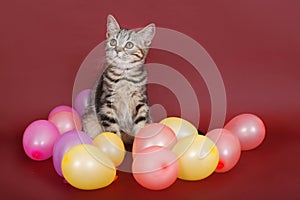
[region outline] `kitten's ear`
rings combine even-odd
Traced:
[[[114,34],[120,30],[120,27],[118,23],[115,18],[111,15],[108,15],[107,20],[107,31],[106,36],[107,38],[111,36],[110,35]]]
[[[150,24],[144,28],[142,30],[138,31],[138,33],[144,41],[146,46],[150,46],[150,45],[155,34],[155,24],[152,23]]]

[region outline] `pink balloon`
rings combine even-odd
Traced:
[[[139,131],[135,137],[135,139],[133,143],[132,152],[134,158],[136,154],[149,147],[153,146],[157,146],[164,147],[168,149],[172,149],[175,145],[177,142],[176,136],[172,129],[165,125],[157,123],[153,123],[146,126]]]
[[[23,147],[25,151],[25,152],[31,159],[41,161],[41,160],[45,160],[51,157],[52,155],[53,148],[55,141],[59,138],[60,134],[56,126],[52,123],[46,120],[39,120],[32,122],[26,129],[23,135]]]
[[[64,154],[72,147],[79,144],[89,144],[93,145],[94,144],[92,139],[85,133],[81,131],[73,130],[68,132],[67,132],[60,136],[56,142],[55,142],[53,150],[53,161],[54,167],[57,173],[61,176],[63,176],[61,168],[61,164]]]
[[[242,114],[235,117],[230,121],[228,122],[224,128],[230,131],[238,137],[241,145],[241,149],[244,150],[250,150],[255,148],[261,144],[265,137],[265,128],[264,124],[260,118],[255,115],[251,114]]]
[[[56,113],[62,111],[76,112],[72,107],[63,105],[59,105],[61,106],[58,106],[52,109],[49,114],[48,117],[49,118],[55,114]]]
[[[60,111],[58,112],[57,112],[49,118],[49,122],[50,121],[56,125],[60,133],[62,134],[68,131],[75,130],[81,130],[82,128],[81,120],[79,116],[68,111]]]
[[[166,188],[172,185],[176,180],[178,175],[179,167],[175,154],[169,150],[162,147],[153,146],[148,148],[147,148],[140,152],[133,161],[132,166],[132,172],[135,179],[139,184],[146,188],[153,190],[161,190]]]
[[[86,106],[87,107],[90,97],[91,89],[85,89],[78,93],[76,97],[75,96],[74,107],[79,114],[80,116],[84,116],[83,115],[85,111]]]
[[[225,129],[214,129],[206,134],[206,136],[212,140],[216,145],[218,149],[219,153],[219,162],[217,167],[216,172],[226,172],[232,169],[237,163],[240,157],[241,153],[241,148],[239,140],[236,135]]]

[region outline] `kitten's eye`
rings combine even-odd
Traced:
[[[134,44],[131,42],[127,42],[125,46],[128,50],[129,49],[133,48]]]
[[[117,44],[117,43],[116,39],[111,39],[110,42],[111,47],[112,46],[116,46]]]

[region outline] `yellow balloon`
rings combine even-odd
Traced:
[[[63,175],[67,182],[78,189],[89,190],[97,189],[105,187],[112,183],[116,175],[116,170],[114,165],[111,160],[96,147],[92,145],[86,144],[81,144],[73,147],[68,151],[65,154],[62,160],[62,171]]]
[[[111,159],[115,166],[119,166],[123,161],[125,156],[125,149],[124,144],[120,137],[114,133],[109,132],[105,132],[100,134],[93,140],[93,141],[96,147],[97,147]]]
[[[219,153],[217,148],[215,144],[207,137],[200,135],[192,136],[186,137],[179,141],[174,147],[172,151],[174,152],[178,159],[179,167],[179,171],[178,178],[185,180],[189,180],[191,181],[204,179],[214,172],[218,164],[219,160]]]
[[[194,136],[198,135],[198,131],[193,124],[183,119],[176,117],[169,117],[164,119],[159,123],[166,125],[172,129],[176,135],[177,139],[179,140],[185,137],[190,136]]]

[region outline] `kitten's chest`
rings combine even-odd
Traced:
[[[115,100],[115,104],[121,104],[117,107],[121,109],[122,109],[123,105],[125,107],[132,106],[132,104],[134,104],[136,96],[139,92],[138,93],[138,89],[135,85],[125,81],[123,81],[117,84],[116,85],[114,95],[116,102]]]
[[[147,77],[146,71],[145,71],[143,65],[137,68],[133,68],[130,70],[124,70],[117,68],[107,68],[104,78],[106,78],[109,80],[103,80],[110,83],[103,87],[109,89],[104,90],[109,97],[109,99],[113,104],[118,114],[122,118],[131,118],[135,111],[136,105],[143,95],[144,88],[146,83]]]
[[[116,88],[114,98],[114,106],[116,110],[115,110],[117,114],[120,127],[120,128],[126,132],[128,132],[132,131],[133,123],[133,117],[136,105],[137,100],[136,95],[136,88],[135,86],[131,84],[125,83],[124,84],[120,83],[120,84],[116,86]]]

